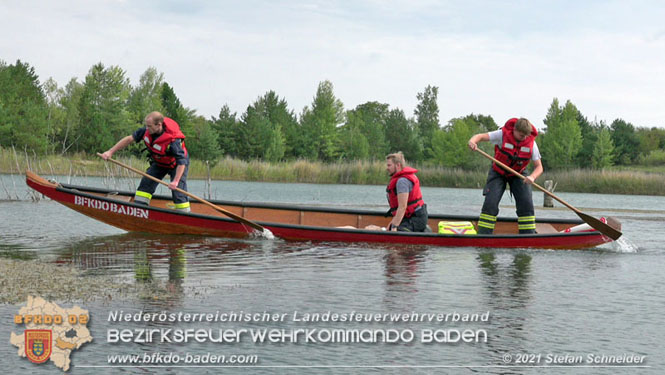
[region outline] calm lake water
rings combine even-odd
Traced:
[[[146,295],[123,300],[53,301],[69,309],[75,302],[91,312],[89,327],[94,340],[71,354],[73,374],[251,373],[268,374],[313,373],[374,373],[617,374],[661,374],[665,368],[664,270],[665,266],[665,197],[557,193],[561,198],[592,216],[616,216],[623,224],[624,242],[582,251],[564,251],[390,246],[328,243],[299,243],[260,239],[243,240],[127,233],[86,217],[49,200],[32,201],[22,177],[3,175],[0,179],[0,198],[19,197],[19,201],[0,201],[0,256],[70,264],[89,275],[110,275],[137,286],[148,284],[160,292],[159,297]],[[384,186],[374,186],[215,182],[210,190],[215,199],[386,209]],[[276,329],[278,342],[257,343],[248,333],[238,342],[186,342],[110,343],[107,336],[110,329],[199,329],[237,333],[246,330]],[[177,364],[111,365],[108,356],[126,354],[151,355],[155,354],[196,355],[256,356],[257,364],[241,365]],[[278,314],[277,322],[109,322],[109,315],[117,313],[204,313],[214,315]],[[12,320],[22,304],[0,306],[0,359],[8,372],[55,373],[57,369],[51,364],[35,365],[16,355],[17,349],[9,343],[10,332],[23,331]],[[423,188],[423,193],[431,213],[477,214],[482,204],[481,189]],[[390,343],[371,338],[360,342],[333,342],[330,335],[354,332],[397,332],[399,339]],[[378,314],[378,321],[303,321],[308,313],[349,317]],[[612,366],[587,361],[604,357],[643,357],[642,367]],[[479,342],[427,342],[429,332],[437,332],[439,341],[465,330],[479,335]],[[575,218],[575,214],[555,203],[557,209],[536,209],[538,217]],[[98,186],[110,183],[96,178],[71,180],[60,176],[59,181]],[[302,336],[292,343],[291,330],[314,330],[313,343]],[[500,215],[514,217],[514,204],[505,194]],[[203,181],[189,181],[191,192],[203,196],[208,191]],[[489,321],[455,321],[455,317],[489,313]],[[121,190],[134,190],[135,180],[111,183]],[[422,321],[428,314],[448,316],[448,321]],[[391,322],[389,314],[403,314],[411,318],[405,322]],[[542,193],[534,193],[534,202],[542,207]],[[553,360],[572,361],[582,360],[573,364],[556,364]]]

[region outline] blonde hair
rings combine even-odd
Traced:
[[[392,153],[386,156],[386,160],[391,160],[394,164],[398,164],[402,165],[402,167],[406,166],[406,162],[403,153],[399,151],[395,153]]]
[[[531,134],[533,130],[533,126],[529,121],[529,120],[525,118],[521,118],[516,122],[515,127],[515,129],[525,134]]]

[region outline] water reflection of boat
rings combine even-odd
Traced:
[[[361,229],[370,226],[385,226],[389,221],[382,212],[375,211],[297,206],[278,204],[212,201],[226,210],[250,220],[256,221],[280,238],[288,240],[300,240],[408,244],[465,247],[574,249],[594,247],[612,240],[595,230],[566,233],[561,231],[583,224],[580,220],[557,219],[539,220],[537,224],[538,235],[518,235],[517,220],[512,218],[498,218],[494,235],[478,235],[390,232],[373,230],[340,228],[346,225]],[[170,197],[154,196],[149,207],[133,203],[133,192],[120,192],[104,189],[56,183],[45,179],[27,170],[26,181],[31,188],[68,207],[95,219],[131,232],[204,235],[221,237],[242,238],[250,235],[252,228],[228,218],[208,206],[193,201],[190,214],[169,209]],[[477,216],[445,215],[432,214],[429,223],[434,229],[439,221],[470,221],[476,224]],[[620,223],[616,222],[616,227],[620,230]]]
[[[194,261],[194,265],[220,264],[224,260],[228,260],[230,253],[236,258],[245,253],[251,253],[252,249],[251,244],[243,240],[232,240],[208,237],[180,235],[155,235],[139,233],[126,233],[124,234],[89,238],[69,244],[58,251],[59,255],[55,263],[64,264],[71,264],[82,270],[94,270],[101,269],[115,271],[120,273],[132,270],[137,274],[136,279],[143,279],[142,274],[148,274],[154,262],[162,265],[167,263],[171,264],[174,258],[180,257],[188,251],[196,252],[197,256]],[[173,265],[181,264],[178,260]]]

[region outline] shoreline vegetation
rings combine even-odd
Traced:
[[[299,160],[273,163],[261,161],[244,161],[227,157],[218,160],[214,165],[198,160],[191,160],[188,179],[202,179],[265,182],[332,184],[385,185],[388,180],[383,161],[361,161],[328,163]],[[651,195],[665,196],[665,173],[655,168],[641,170],[612,168],[603,170],[575,169],[546,171],[537,182],[542,186],[545,180],[552,180],[557,184],[555,192],[570,192],[612,194]],[[41,174],[74,176],[135,177],[132,173],[105,162],[99,158],[87,155],[60,156],[56,155],[41,156],[31,155],[10,149],[0,148],[0,173],[21,175],[28,169]],[[419,170],[418,175],[423,186],[432,187],[467,188],[483,188],[487,174],[487,169],[467,170],[452,168],[413,165]],[[147,168],[149,162],[144,158],[116,155],[117,159],[140,170]]]
[[[188,151],[193,161],[189,176],[193,179],[203,179],[298,183],[386,185],[388,179],[383,166],[385,154],[401,150],[419,173],[422,184],[429,187],[480,188],[485,184],[489,161],[468,151],[468,140],[475,134],[497,130],[506,119],[495,120],[491,115],[471,113],[462,117],[442,119],[438,103],[439,86],[428,85],[417,95],[415,108],[405,110],[374,100],[349,108],[335,95],[333,82],[320,80],[311,103],[298,113],[290,108],[287,99],[270,90],[236,113],[221,101],[218,115],[208,117],[197,114],[197,109],[185,106],[163,74],[149,66],[134,86],[120,66],[106,66],[101,62],[92,66],[84,78],[73,78],[62,88],[52,77],[42,83],[34,67],[18,59],[15,64],[0,63],[0,147],[6,150],[0,160],[0,172],[22,174],[26,166],[20,164],[20,153],[24,154],[24,165],[34,159],[34,171],[43,174],[71,176],[96,175],[115,179],[116,170],[102,163],[94,154],[110,148],[144,123],[145,115],[156,110],[177,122],[187,139]],[[554,97],[546,112],[537,138],[546,173],[537,181],[542,184],[549,179],[557,183],[555,191],[570,192],[653,195],[665,195],[665,128],[637,126],[619,117],[609,122],[595,118],[591,121],[569,100],[561,101]],[[141,170],[145,165],[135,144],[133,153],[128,147],[123,161]],[[210,173],[206,164],[197,160],[211,160]],[[487,143],[480,146],[489,151],[493,145]],[[531,121],[540,124],[542,120],[535,117]]]

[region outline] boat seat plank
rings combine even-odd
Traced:
[[[536,223],[536,233],[541,234],[547,234],[558,233],[558,232],[551,224],[547,223]]]
[[[116,193],[109,193],[105,195],[107,196],[105,197],[112,199],[126,202],[130,202],[132,201],[132,197],[123,195],[119,195]]]

